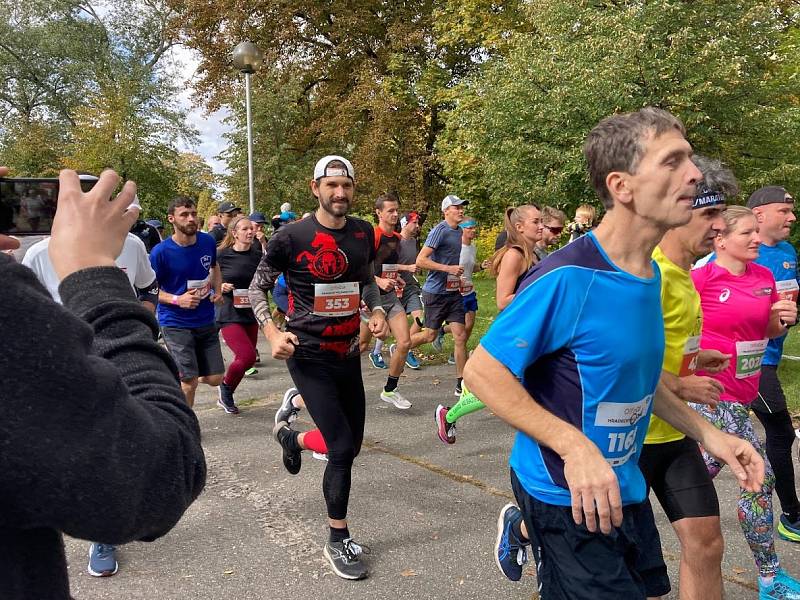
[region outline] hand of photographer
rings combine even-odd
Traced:
[[[52,228],[52,236],[49,246],[49,255],[55,272],[62,280],[72,273],[87,268],[101,266],[115,266],[115,261],[121,252],[126,235],[140,214],[137,207],[128,208],[135,199],[136,185],[131,181],[126,182],[121,193],[111,201],[110,198],[120,179],[112,169],[104,171],[91,191],[83,193],[77,173],[71,170],[62,170],[59,176],[60,186],[57,209]]]

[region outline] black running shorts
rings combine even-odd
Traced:
[[[623,524],[608,534],[589,532],[584,524],[576,525],[573,519],[571,507],[546,504],[534,498],[524,489],[512,469],[511,473],[512,487],[530,535],[537,568],[537,576],[540,587],[540,597],[549,600],[642,600],[647,597],[666,595],[671,589],[661,550],[660,540],[649,501],[625,506],[623,510]]]
[[[422,290],[422,298],[424,306],[424,327],[428,329],[438,330],[445,322],[465,324],[465,314],[463,301],[460,292],[452,292],[441,294],[428,293]]]
[[[715,488],[697,443],[689,438],[685,438],[676,441],[656,444],[645,444],[639,461],[639,466],[644,476],[649,489],[653,490],[669,520],[673,522],[685,518],[719,516],[719,504]]]
[[[188,381],[198,377],[221,374],[225,373],[225,368],[219,338],[219,330],[216,324],[204,327],[189,328],[162,327],[162,333],[167,349],[177,364],[181,381]]]

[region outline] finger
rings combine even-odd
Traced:
[[[99,179],[92,189],[88,194],[95,200],[99,199],[103,201],[108,201],[119,183],[120,179],[116,172],[110,169],[106,169],[101,174]]]
[[[62,169],[59,174],[59,184],[60,194],[64,192],[64,197],[72,196],[77,193],[77,194],[81,194],[80,183],[77,173],[73,170],[69,169]]]
[[[17,238],[5,235],[0,234],[0,250],[14,250],[20,248],[20,242]],[[0,176],[2,173],[0,170]]]
[[[131,206],[136,196],[137,187],[135,181],[127,181],[124,185],[121,192],[113,200],[111,204],[121,212],[132,211],[137,207]]]
[[[571,504],[572,516],[574,521],[577,525],[581,524],[583,520],[582,499],[581,494],[570,489],[571,493]]]
[[[299,340],[297,336],[293,333],[287,333],[287,338],[292,344],[297,345],[299,344]]]
[[[7,175],[10,171],[8,167],[7,167],[4,166],[0,167],[0,177]]]
[[[611,510],[611,521],[614,527],[620,527],[623,522],[623,506],[618,482],[616,480],[612,487],[608,492],[608,499]]]
[[[596,500],[597,517],[600,525],[600,530],[605,534],[611,533],[611,510],[609,504],[607,495],[599,495]]]
[[[138,219],[140,214],[140,207],[131,207],[123,213],[122,218],[123,222],[127,225],[126,229],[130,230],[131,228]]]
[[[724,386],[718,381],[714,379],[709,378],[709,382],[716,391],[720,393],[724,392]]]

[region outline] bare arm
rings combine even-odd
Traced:
[[[654,414],[691,438],[701,443],[708,452],[729,465],[739,480],[741,486],[748,491],[756,492],[760,489],[764,479],[764,463],[762,458],[748,442],[737,437],[724,433],[713,426],[695,411],[690,408],[665,386],[659,382],[654,398],[653,405]]]
[[[504,255],[502,259],[497,277],[496,290],[496,301],[498,310],[502,310],[508,306],[515,296],[514,287],[517,279],[520,275],[523,267],[523,258],[519,251],[510,248]]]
[[[432,247],[424,246],[418,255],[416,261],[416,265],[418,269],[425,269],[431,271],[441,271],[455,275],[459,275],[463,273],[463,268],[458,265],[445,265],[431,260],[430,257],[434,250]]]

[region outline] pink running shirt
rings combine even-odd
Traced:
[[[702,349],[715,349],[732,356],[730,366],[726,371],[716,374],[710,374],[698,371],[697,375],[707,375],[719,381],[725,388],[720,400],[749,404],[757,397],[763,357],[767,342],[766,333],[769,322],[771,306],[780,299],[776,289],[774,278],[770,270],[755,263],[748,263],[742,276],[733,275],[715,262],[711,262],[690,273],[701,299],[703,321],[700,345]]]

